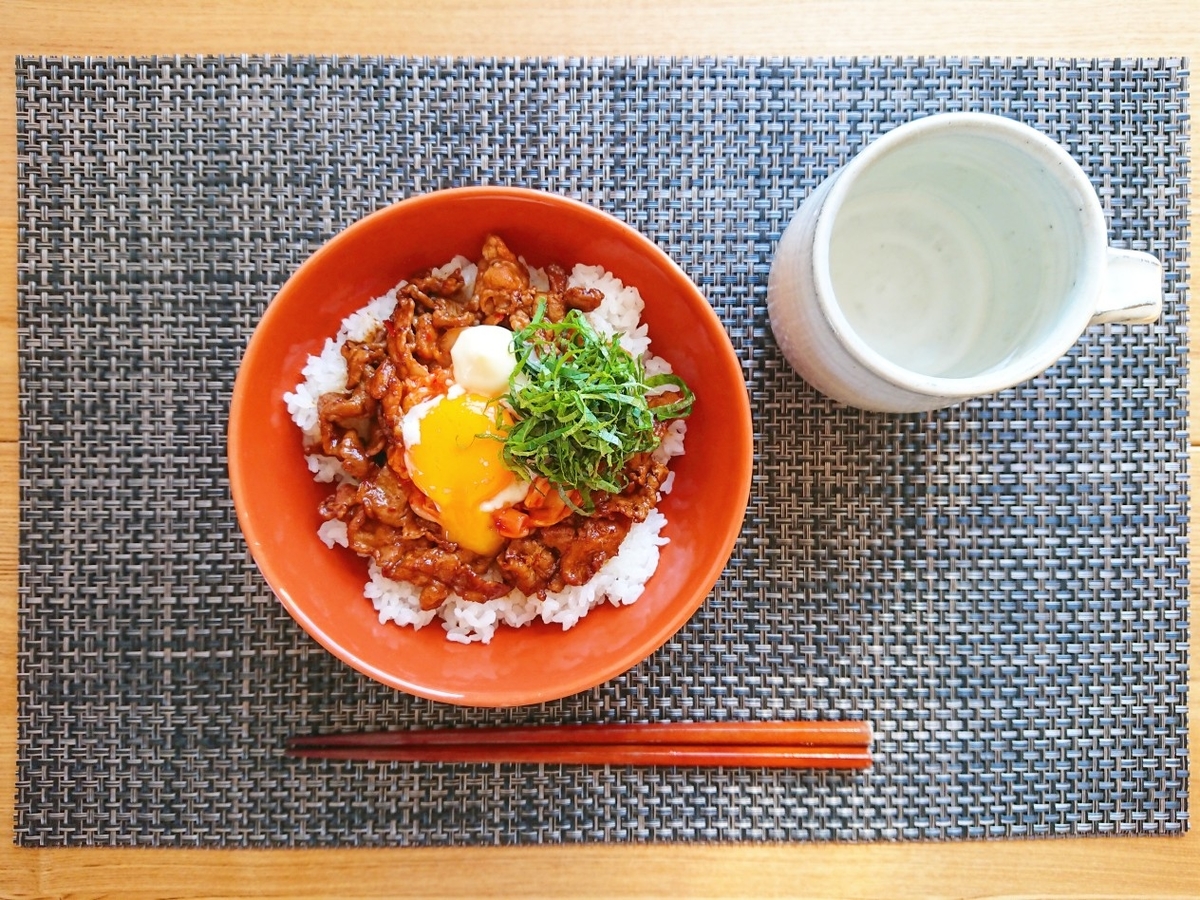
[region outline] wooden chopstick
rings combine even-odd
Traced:
[[[540,725],[485,728],[458,728],[325,734],[293,737],[288,743],[289,747],[394,747],[423,745],[520,744],[703,744],[832,746],[867,747],[871,740],[870,723],[858,721],[791,721],[777,722],[611,723],[576,725]]]
[[[432,745],[401,747],[358,747],[297,749],[289,751],[289,755],[300,758],[457,763],[552,763],[643,766],[695,766],[857,769],[869,768],[873,761],[869,750],[843,747],[794,747],[763,745],[672,746],[661,744],[515,744],[492,747],[481,745]]]
[[[799,722],[614,724],[388,731],[292,737],[285,752],[297,758],[380,760],[415,762],[522,762],[664,766],[728,766],[806,768],[867,768],[872,764],[870,724],[863,722]]]

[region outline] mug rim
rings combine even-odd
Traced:
[[[1069,153],[1054,140],[1022,122],[998,114],[966,112],[938,113],[903,124],[874,140],[837,172],[816,218],[811,262],[817,303],[839,342],[861,366],[896,387],[924,397],[962,399],[989,394],[1028,380],[1052,367],[1079,338],[1094,315],[1108,245],[1107,230],[1100,201],[1085,172]],[[1045,168],[1081,198],[1083,246],[1080,274],[1072,293],[1076,298],[1038,348],[1022,358],[979,375],[953,377],[929,375],[898,365],[871,347],[851,325],[835,298],[829,262],[833,225],[847,195],[868,167],[884,156],[938,131],[971,132],[1001,141],[1047,164]]]

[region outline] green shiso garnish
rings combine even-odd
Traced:
[[[513,417],[501,453],[507,467],[530,481],[538,474],[546,478],[578,513],[592,511],[591,491],[617,493],[623,490],[625,465],[635,454],[654,450],[658,443],[654,433],[655,421],[687,417],[695,397],[680,377],[668,373],[646,377],[642,361],[620,346],[618,336],[602,337],[578,310],[570,310],[558,324],[545,320],[545,301],[540,301],[531,323],[514,334],[513,344],[517,363],[509,378],[509,391],[504,399]],[[682,394],[677,401],[652,408],[647,401],[648,390],[670,384]],[[567,497],[573,489],[583,499],[582,509]]]

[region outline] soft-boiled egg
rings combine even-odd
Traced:
[[[447,392],[411,408],[402,421],[406,465],[413,483],[437,507],[438,519],[449,539],[481,555],[494,555],[505,543],[492,520],[495,511],[522,501],[530,486],[506,468],[501,457],[503,426],[497,424],[495,398],[504,393],[515,361],[511,351],[512,332],[497,326],[474,326],[462,330],[451,350],[454,386]]]

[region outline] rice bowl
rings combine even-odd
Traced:
[[[240,362],[229,413],[228,463],[232,498],[249,553],[262,575],[258,590],[268,591],[314,642],[346,665],[383,684],[430,700],[466,706],[503,707],[542,703],[589,689],[630,669],[670,639],[699,608],[725,568],[745,515],[753,462],[753,434],[743,368],[719,319],[695,286],[659,247],[625,223],[595,208],[561,196],[515,188],[473,187],[433,192],[400,201],[354,223],[318,249],[287,280],[264,311]],[[330,486],[316,481],[299,446],[297,427],[280,398],[303,380],[302,369],[366,298],[382,296],[423,265],[475,252],[485,234],[499,228],[535,267],[552,260],[587,260],[639,289],[645,305],[641,315],[655,348],[703,399],[687,422],[687,453],[672,460],[675,485],[658,507],[666,519],[658,565],[636,603],[618,608],[600,603],[570,631],[537,619],[520,628],[498,628],[490,644],[450,642],[441,627],[403,628],[380,622],[377,610],[363,596],[366,568],[362,558],[339,547],[329,550],[316,534],[322,522],[316,508]],[[301,644],[299,661],[321,679],[323,663]],[[250,579],[246,602],[261,602]]]

